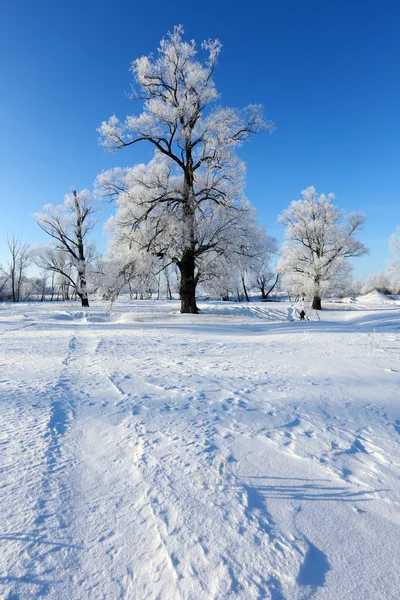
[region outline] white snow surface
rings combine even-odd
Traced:
[[[0,506],[0,596],[8,600],[43,598],[58,600],[103,599],[182,599],[363,600],[398,599],[400,595],[400,546],[400,306],[376,299],[349,305],[331,304],[317,316],[309,310],[310,322],[288,321],[295,308],[287,303],[200,303],[201,315],[179,315],[176,301],[119,302],[110,311],[100,302],[83,311],[74,303],[0,305],[1,483]]]

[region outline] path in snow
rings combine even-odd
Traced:
[[[170,303],[135,303],[116,307],[111,316],[99,307],[85,314],[65,306],[5,307],[0,314],[0,368],[2,469],[0,579],[4,598],[189,599],[270,598],[274,600],[315,598],[396,599],[400,588],[395,558],[399,550],[400,309],[322,313],[322,322],[287,324],[287,306],[259,304],[246,308],[235,305],[212,305],[197,318],[172,314]]]

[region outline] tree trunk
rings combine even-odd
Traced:
[[[75,206],[75,212],[77,219],[75,230],[76,242],[79,262],[77,266],[79,283],[79,296],[81,299],[82,307],[89,307],[86,276],[86,263],[84,251],[84,244],[83,240],[84,234],[82,230],[84,218],[79,203],[76,191],[73,191]]]
[[[247,289],[245,284],[245,280],[243,276],[241,277],[242,283],[242,285],[246,300],[248,301],[246,302],[250,302],[250,300]]]
[[[195,275],[195,249],[196,245],[195,236],[195,207],[194,184],[192,149],[189,143],[186,147],[186,165],[184,174],[183,195],[185,201],[182,208],[182,222],[184,226],[186,241],[185,248],[183,252],[181,260],[177,263],[180,271],[180,286],[179,290],[181,302],[181,313],[197,314],[199,312],[196,303],[196,294],[197,278]]]
[[[54,272],[52,272],[51,283],[51,296],[50,301],[53,301],[53,299],[55,291],[55,277]]]
[[[180,281],[180,288],[179,290],[181,302],[181,313],[198,314],[198,308],[196,304],[196,285],[197,283],[195,273],[195,259],[193,250],[186,250],[183,255],[182,259],[178,264],[181,276]]]
[[[267,299],[270,294],[273,290],[277,284],[279,280],[280,276],[279,272],[276,276],[275,280],[273,284],[266,293],[264,290],[265,296],[263,296],[263,299]],[[289,302],[290,300],[290,295],[289,297]]]
[[[21,293],[22,275],[22,271],[21,264],[18,272],[17,287],[17,301],[20,302],[21,297]]]
[[[314,310],[321,310],[321,298],[319,295],[315,295],[313,299],[312,308]]]
[[[14,273],[13,272],[11,277],[12,293],[12,300],[13,302],[17,302],[16,294],[16,290],[15,279]]]
[[[79,274],[79,285],[80,291],[79,296],[81,300],[82,306],[83,307],[89,307],[86,278],[84,272],[80,271]]]

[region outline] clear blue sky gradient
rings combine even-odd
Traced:
[[[17,0],[0,4],[0,204],[0,261],[6,258],[6,233],[18,232],[31,244],[48,242],[31,217],[46,203],[59,203],[71,189],[92,188],[96,175],[104,169],[147,161],[151,154],[148,146],[128,148],[113,156],[105,153],[98,145],[96,128],[113,113],[122,118],[141,109],[126,97],[132,79],[128,70],[133,58],[156,51],[160,38],[176,24],[183,23],[187,37],[197,40],[218,37],[224,45],[215,78],[222,105],[242,107],[250,103],[263,103],[267,115],[278,127],[272,135],[262,134],[239,152],[248,165],[247,195],[258,210],[259,218],[281,242],[284,230],[277,223],[277,215],[310,184],[322,192],[335,192],[339,208],[364,212],[368,220],[361,238],[371,249],[371,256],[354,261],[356,277],[363,279],[371,272],[383,269],[389,254],[388,239],[400,222],[400,0],[313,0],[215,1],[191,2],[104,0],[75,1]],[[102,251],[105,245],[100,222],[94,235]],[[107,204],[99,215],[102,223],[114,209]]]

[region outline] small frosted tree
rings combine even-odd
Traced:
[[[248,231],[239,247],[237,254],[238,262],[240,270],[240,276],[245,299],[249,301],[248,289],[255,287],[261,291],[262,299],[266,299],[271,290],[275,287],[272,283],[268,286],[274,276],[272,274],[270,265],[272,257],[277,251],[277,244],[276,239],[268,235],[265,226],[254,225],[248,229]]]
[[[379,292],[383,294],[388,294],[392,293],[393,284],[390,279],[388,274],[384,272],[377,272],[368,276],[364,284],[361,289],[361,294],[365,295],[375,291]]]
[[[261,293],[262,300],[267,300],[270,295],[274,290],[278,290],[279,283],[281,275],[279,272],[275,272],[270,269],[269,262],[262,264],[256,275],[256,284]]]
[[[182,39],[183,29],[179,25],[161,41],[157,56],[144,56],[132,62],[131,71],[134,77],[133,99],[143,100],[143,112],[138,116],[128,116],[123,124],[114,116],[100,126],[101,142],[107,150],[114,152],[141,142],[148,142],[156,153],[149,165],[139,165],[130,170],[116,170],[102,175],[99,182],[105,193],[119,201],[117,220],[122,228],[133,233],[139,231],[148,251],[162,258],[167,256],[180,270],[180,283],[181,313],[197,313],[196,288],[199,278],[197,267],[200,257],[219,243],[219,230],[210,231],[215,215],[220,222],[225,208],[225,228],[233,217],[232,211],[240,210],[244,186],[243,167],[233,151],[253,134],[272,127],[262,119],[261,106],[250,106],[242,112],[231,108],[208,109],[218,98],[213,76],[221,46],[218,40],[202,42],[202,49],[205,55],[202,61],[198,58],[195,41],[187,42]],[[202,234],[206,228],[210,234],[206,240]]]
[[[13,302],[20,302],[22,295],[22,286],[26,276],[26,271],[32,261],[32,252],[28,244],[22,241],[21,237],[15,234],[7,237],[7,243],[10,254],[10,258],[7,264],[4,268],[0,266],[0,292],[9,285],[11,298]]]
[[[400,226],[390,238],[390,247],[395,256],[390,263],[390,272],[394,274],[400,274]]]
[[[364,222],[364,216],[353,212],[343,219],[343,215],[334,204],[334,195],[318,195],[314,187],[310,187],[302,192],[303,199],[292,202],[288,208],[280,215],[279,222],[286,226],[285,242],[282,252],[282,256],[277,267],[297,289],[312,297],[312,308],[317,310],[321,309],[321,298],[337,291],[343,280],[347,286],[350,268],[348,258],[361,256],[368,253],[368,249],[354,237],[361,229]]]
[[[260,277],[266,282],[267,272],[270,273],[270,263],[272,256],[276,251],[277,246],[275,238],[268,235],[265,226],[257,225],[256,220],[256,214],[253,208],[240,213],[241,218],[230,230],[225,239],[225,246],[218,251],[210,252],[200,265],[201,280],[206,290],[221,297],[221,299],[229,299],[230,294],[235,293],[239,299],[244,298],[250,302],[250,290],[259,285]]]
[[[45,213],[36,213],[34,217],[41,229],[53,239],[53,245],[36,250],[36,262],[40,268],[57,273],[63,277],[73,288],[81,301],[82,307],[89,307],[87,284],[87,265],[94,256],[94,247],[86,242],[87,235],[96,223],[91,216],[95,211],[91,204],[90,194],[88,190],[84,190],[78,193],[74,191],[66,195],[63,204],[55,206],[51,204],[44,206]]]
[[[137,245],[132,246],[118,237],[112,237],[109,244],[107,256],[97,261],[94,277],[97,289],[105,299],[115,300],[123,291],[128,291],[132,300],[134,293],[137,298],[151,297],[153,289],[158,289],[159,284],[158,275],[164,269],[160,259],[143,250],[139,250]]]
[[[2,300],[6,297],[7,293],[7,288],[9,280],[9,278],[8,274],[3,268],[1,264],[0,265],[0,300]]]
[[[210,254],[203,269],[202,284],[206,292],[211,294],[221,300],[228,301],[233,293],[235,295],[240,288],[240,282],[239,273],[235,264],[231,259],[233,255],[228,255],[219,256],[216,254]]]
[[[358,280],[352,280],[349,285],[348,288],[348,295],[354,297],[361,295],[362,286],[363,286],[362,282]]]

